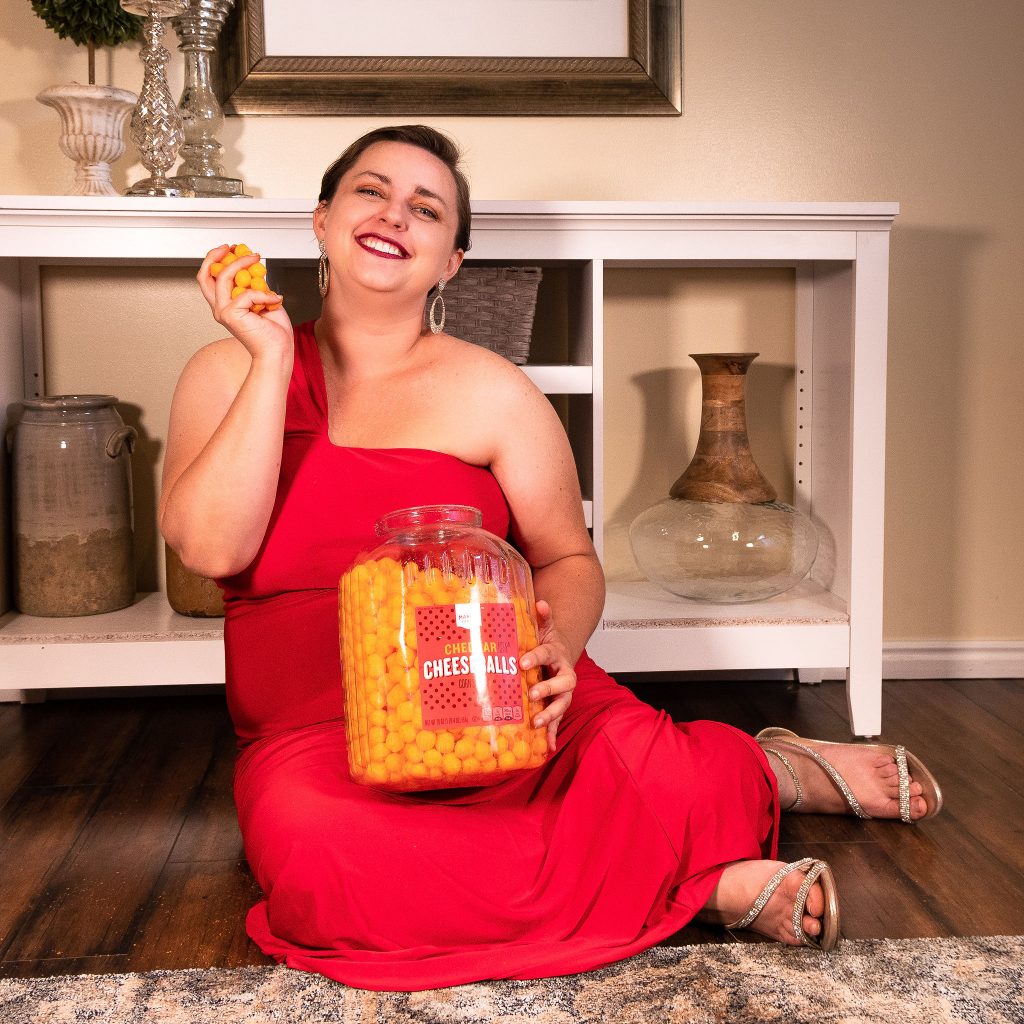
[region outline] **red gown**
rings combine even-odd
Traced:
[[[296,328],[296,363],[289,388],[281,480],[266,539],[251,566],[223,583],[226,599],[227,697],[241,748],[235,774],[235,797],[247,858],[265,896],[247,915],[247,932],[263,951],[285,964],[367,989],[413,991],[490,979],[556,976],[595,968],[645,950],[687,924],[705,903],[727,862],[776,856],[779,804],[774,774],[753,738],[719,722],[675,723],[618,684],[584,654],[576,667],[579,682],[558,734],[558,750],[545,765],[488,788],[396,796],[353,784],[348,774],[337,634],[337,580],[358,552],[375,546],[374,522],[388,511],[419,504],[460,503],[481,508],[486,529],[507,536],[510,510],[492,473],[446,454],[420,449],[366,449],[335,446],[328,438],[324,374],[310,323]]]

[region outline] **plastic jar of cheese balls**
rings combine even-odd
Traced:
[[[519,657],[536,646],[537,631],[531,573],[528,564],[510,545],[482,528],[479,510],[461,505],[430,505],[391,512],[375,524],[383,544],[358,559],[339,581],[341,654],[350,773],[355,782],[395,792],[488,785],[544,763],[547,755],[546,729],[533,729],[532,721],[543,705],[528,698],[529,689],[539,678],[539,669],[521,670]]]

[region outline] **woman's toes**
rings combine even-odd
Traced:
[[[816,882],[809,890],[805,905],[806,914],[818,919],[824,914],[825,908],[825,900],[823,891],[820,883]]]
[[[802,919],[802,926],[805,933],[810,936],[817,937],[822,932],[822,923],[821,919],[825,910],[825,902],[824,893],[820,883],[815,883],[811,888],[808,893],[805,905],[805,912]],[[794,900],[796,895],[794,891]]]
[[[911,820],[916,820],[925,816],[928,808],[927,803],[923,796],[919,795],[911,795],[909,806]],[[899,802],[898,795],[894,795],[891,800],[892,812],[892,817],[898,817],[899,813]]]

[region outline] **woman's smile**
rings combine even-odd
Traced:
[[[356,241],[362,248],[386,259],[409,259],[409,252],[401,245],[397,241],[375,233],[365,233],[356,237]]]

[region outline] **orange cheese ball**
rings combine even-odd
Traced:
[[[525,598],[501,592],[496,584],[458,578],[430,568],[423,572],[413,561],[403,566],[388,557],[360,562],[342,576],[339,586],[339,615],[350,772],[355,781],[395,792],[491,784],[513,772],[543,765],[548,753],[546,728],[534,729],[531,723],[544,705],[528,699],[528,691],[540,677],[539,668],[520,672],[524,717],[523,722],[430,729],[423,726],[416,644],[415,620],[417,607],[475,602],[512,603],[515,610],[520,655],[536,646],[536,628]]]
[[[267,269],[260,261],[248,267],[237,270],[234,275],[234,283],[231,293],[232,300],[250,289],[261,291],[269,291],[266,279]],[[231,247],[221,259],[211,264],[210,273],[215,279],[226,268],[243,256],[252,255],[252,250],[242,242]],[[282,303],[266,304],[255,303],[251,308],[252,312],[258,313],[280,309]]]

